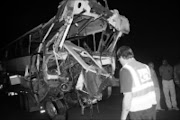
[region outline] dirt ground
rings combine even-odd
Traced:
[[[81,115],[80,107],[75,107],[69,110],[68,113],[68,120],[112,120],[119,120],[120,118],[121,104],[122,98],[122,94],[119,93],[119,88],[113,88],[113,92],[112,96],[108,99],[104,101],[99,102],[98,105],[99,109],[99,113],[98,114],[97,106],[94,105],[93,113],[93,117],[90,116],[90,111],[87,107],[87,109],[85,109],[85,114],[83,115]],[[1,95],[0,100],[1,98],[0,107],[1,105],[0,116],[0,120],[49,120],[47,116],[45,114],[41,114],[38,112],[31,112],[31,113],[20,110],[19,111],[18,104],[19,104],[16,98],[14,97],[5,97]],[[179,120],[180,118],[180,111],[169,111],[165,110],[163,111],[157,112],[157,120]],[[180,89],[177,89],[177,95],[178,107],[180,104]],[[164,98],[163,94],[162,93],[161,105],[162,103],[162,108],[166,109]]]

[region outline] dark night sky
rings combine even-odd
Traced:
[[[179,21],[180,21],[179,3],[172,0],[166,1],[158,2],[154,0],[147,1],[147,0],[134,2],[134,0],[107,0],[109,4],[110,9],[118,9],[121,15],[125,16],[129,19],[130,25],[130,29],[131,29],[129,34],[124,36],[118,45],[123,44],[130,45],[133,49],[137,58],[142,61],[149,61],[151,60],[156,61],[161,59],[164,57],[168,57],[172,63],[176,61],[177,56],[180,55],[180,45],[178,42],[180,39],[180,25]],[[0,44],[3,46],[12,41],[26,32],[37,26],[42,23],[46,22],[56,14],[58,5],[61,0],[37,0],[35,1],[31,0],[17,1],[15,2],[8,3],[3,7],[5,7],[4,11],[6,11],[4,16],[6,25],[5,32],[6,30],[6,42]]]

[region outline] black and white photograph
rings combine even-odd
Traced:
[[[2,4],[1,25],[2,37],[0,43],[0,120],[179,120],[180,118],[180,25],[180,11],[179,2],[174,0],[155,1],[113,0],[17,0],[15,1],[4,1]]]

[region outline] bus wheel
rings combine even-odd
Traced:
[[[45,104],[45,108],[47,113],[51,120],[66,120],[66,110],[64,110],[64,106],[61,101],[56,101],[56,102],[48,100]]]

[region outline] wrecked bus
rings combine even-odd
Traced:
[[[20,85],[21,88],[18,93],[22,96],[26,96],[27,101],[26,102],[26,110],[31,111],[39,110],[42,112],[46,112],[51,119],[66,119],[67,111],[75,104],[79,104],[81,107],[81,114],[84,114],[84,109],[88,107],[92,108],[92,106],[106,97],[107,99],[111,94],[111,86],[116,86],[118,82],[114,75],[116,65],[115,50],[116,44],[123,34],[128,34],[130,30],[129,27],[129,22],[127,18],[119,14],[118,9],[110,10],[106,0],[104,6],[99,2],[95,0],[64,0],[59,3],[57,14],[48,21],[48,22],[41,24],[18,38],[7,46],[4,50],[4,54],[6,57],[5,65],[6,71],[10,73],[10,80],[12,85]]]

